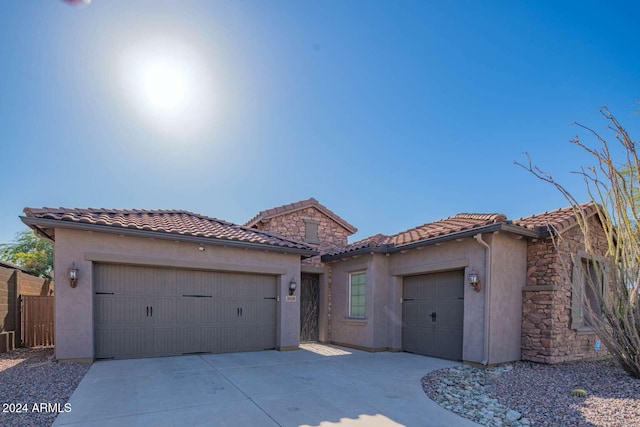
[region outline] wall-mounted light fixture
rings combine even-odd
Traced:
[[[480,292],[481,287],[480,284],[479,277],[478,273],[474,270],[473,270],[469,273],[468,278],[469,284],[473,287],[476,292]]]
[[[297,287],[297,283],[296,283],[295,279],[292,279],[289,285],[289,295],[293,295]]]
[[[77,285],[78,274],[78,270],[75,265],[75,263],[73,263],[72,268],[70,268],[68,272],[69,280],[70,287],[75,288]]]

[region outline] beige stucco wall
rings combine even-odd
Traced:
[[[280,348],[296,348],[299,344],[300,319],[299,314],[299,298],[294,302],[285,302],[289,283],[293,277],[299,284],[300,278],[300,255],[204,245],[167,240],[115,235],[111,234],[63,229],[56,229],[54,272],[57,285],[55,293],[55,350],[57,359],[94,359],[93,296],[92,259],[113,256],[115,261],[135,264],[180,267],[226,271],[245,271],[279,275],[278,291],[279,295],[276,344]],[[71,288],[68,284],[67,272],[74,262],[79,271],[77,288]],[[198,246],[203,246],[206,251],[199,251]]]
[[[332,262],[333,286],[333,298],[332,341],[373,350],[400,350],[402,346],[402,289],[405,276],[457,269],[463,269],[465,273],[464,304],[463,360],[478,363],[485,361],[485,297],[487,290],[486,249],[473,238],[466,238],[460,241],[453,240],[439,245],[434,245],[386,255],[378,254],[363,255],[354,259]],[[493,279],[491,285],[491,313],[488,364],[520,359],[522,290],[526,280],[526,241],[517,239],[505,233],[483,235],[485,241],[492,246]],[[366,269],[367,287],[367,321],[348,320],[348,273]],[[465,282],[472,269],[478,272],[482,284],[481,291],[477,292]]]
[[[467,238],[460,241],[451,241],[441,244],[410,250],[405,253],[396,253],[391,255],[389,261],[390,272],[395,276],[393,293],[394,297],[391,309],[393,314],[389,319],[395,319],[390,328],[391,345],[395,348],[401,347],[402,323],[402,307],[401,303],[403,276],[456,269],[465,269],[465,279],[472,269],[479,273],[481,283],[485,281],[486,276],[485,267],[485,248],[471,238]],[[478,293],[465,283],[464,296],[463,360],[480,363],[484,356],[483,338],[484,334],[484,288]]]
[[[517,360],[521,359],[522,290],[526,283],[526,277],[527,263],[526,259],[527,249],[527,243],[525,239],[518,239],[511,234],[505,233],[498,233],[491,236],[492,256],[492,274],[490,306],[489,364],[495,364]]]
[[[374,291],[376,287],[374,283],[374,271],[371,267],[374,257],[370,255],[364,255],[359,257],[331,263],[332,281],[331,338],[331,342],[369,349],[373,349],[373,329],[374,309],[376,312],[378,307],[374,307]],[[349,307],[349,274],[357,271],[366,271],[366,319],[348,319]]]

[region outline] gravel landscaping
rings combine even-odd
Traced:
[[[89,363],[57,363],[54,358],[52,348],[38,348],[30,349],[23,348],[0,354],[0,402],[2,406],[0,413],[0,426],[51,426],[59,412],[73,409],[65,406],[69,398],[90,367]]]
[[[640,381],[630,376],[611,360],[600,360],[557,365],[549,365],[526,362],[518,362],[487,369],[480,369],[464,365],[432,372],[422,379],[423,389],[428,396],[445,408],[485,426],[523,427],[530,426],[626,427],[640,425]],[[572,396],[571,391],[578,388],[586,390],[586,397]]]

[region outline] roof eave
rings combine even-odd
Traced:
[[[418,247],[431,245],[448,241],[472,237],[478,234],[491,233],[499,231],[509,232],[510,233],[532,238],[540,238],[540,234],[534,231],[525,228],[502,222],[503,223],[490,224],[444,235],[418,241],[403,245],[395,246],[388,252],[393,253]]]
[[[321,256],[321,262],[329,262],[346,258],[363,255],[375,253],[379,253],[384,254],[388,253],[390,245],[384,245],[381,246],[367,247],[357,249],[352,251],[344,252],[337,254],[326,254]]]
[[[234,247],[284,253],[298,254],[308,258],[319,254],[318,252],[310,249],[293,248],[289,247],[249,242],[185,235],[174,233],[151,231],[84,223],[21,216],[20,219],[27,225],[36,231],[42,231],[36,227],[53,228],[62,228],[79,230],[84,231],[94,231],[113,234],[169,240],[205,244],[216,246]]]

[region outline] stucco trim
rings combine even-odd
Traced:
[[[366,326],[368,322],[368,319],[364,318],[347,318],[349,317],[341,319],[344,323],[350,324],[358,326]]]
[[[202,270],[253,273],[257,273],[275,275],[284,275],[288,272],[285,269],[266,266],[252,266],[223,263],[215,263],[174,259],[158,258],[139,256],[134,256],[108,253],[86,252],[84,255],[85,260],[89,261],[122,264],[152,266],[166,267],[187,268]]]
[[[121,235],[190,242],[217,246],[221,246],[247,248],[272,252],[291,253],[300,254],[306,256],[312,256],[320,254],[316,250],[294,248],[290,247],[240,241],[191,236],[184,235],[173,233],[168,233],[100,225],[48,219],[27,217],[19,217],[23,222],[31,228],[37,231],[41,231],[38,227],[43,227],[49,229],[62,228]]]
[[[528,292],[547,291],[559,291],[560,287],[556,285],[527,285],[522,288],[523,293],[524,292]]]
[[[468,267],[470,263],[468,259],[460,259],[456,260],[446,261],[436,263],[415,265],[392,270],[389,272],[393,276],[405,276],[419,274],[436,272],[457,269]]]

